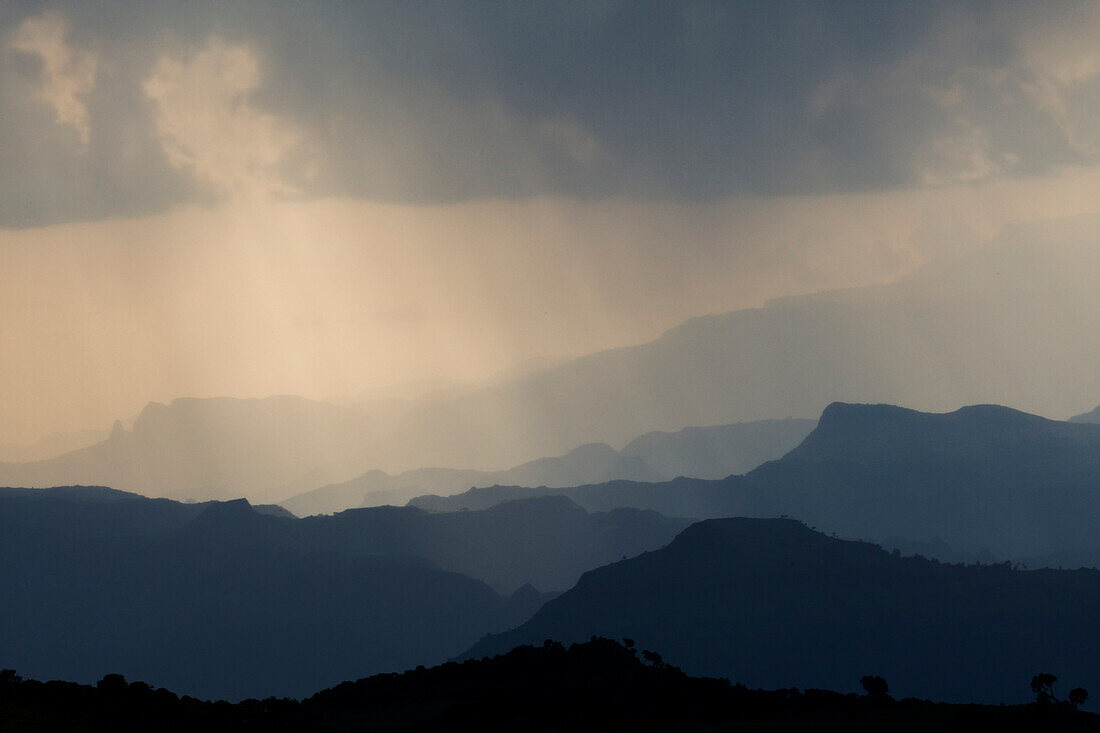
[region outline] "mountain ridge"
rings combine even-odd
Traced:
[[[1007,566],[948,565],[918,557],[903,557],[866,542],[833,539],[792,519],[710,519],[690,526],[666,547],[587,572],[572,589],[552,600],[515,630],[485,637],[459,659],[483,658],[543,638],[569,643],[594,635],[633,639],[642,648],[661,649],[666,660],[692,674],[726,677],[753,687],[771,687],[777,679],[798,688],[820,687],[826,678],[854,681],[871,669],[911,695],[958,702],[1023,701],[1027,691],[1023,683],[1038,669],[1051,669],[1088,687],[1100,680],[1100,634],[1080,626],[1100,609],[1100,571],[1014,570]]]

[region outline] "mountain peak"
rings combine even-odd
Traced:
[[[1078,423],[1100,423],[1100,406],[1098,406],[1091,411],[1074,416],[1069,419],[1069,422]]]
[[[1052,420],[1004,406],[991,404],[969,405],[947,413],[929,413],[886,404],[855,404],[834,402],[824,410],[816,428],[788,457],[795,460],[826,459],[852,461],[870,464],[899,460],[921,461],[952,456],[961,458],[976,450],[989,450],[996,445],[1001,449],[1033,447],[1034,441],[1073,436],[1088,438],[1085,427]]]
[[[216,501],[208,502],[206,508],[196,517],[195,522],[206,523],[214,521],[236,520],[241,518],[259,516],[247,499],[240,498],[227,501]]]
[[[822,534],[812,530],[800,521],[784,517],[776,518],[753,518],[737,517],[705,520],[691,525],[680,533],[667,548],[671,551],[696,553],[701,552],[728,553],[744,550],[755,554],[782,547],[799,547],[824,545],[834,541]]]

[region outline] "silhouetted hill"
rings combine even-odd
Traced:
[[[237,699],[248,696],[300,695],[349,677],[441,661],[467,647],[487,631],[504,629],[528,617],[547,598],[530,587],[503,598],[482,582],[445,570],[405,549],[430,544],[431,526],[406,533],[407,523],[394,522],[392,537],[384,536],[385,517],[349,516],[303,520],[259,514],[243,500],[198,505],[148,499],[107,489],[74,487],[66,490],[0,490],[0,660],[37,677],[93,680],[113,670],[196,695]],[[522,574],[525,559],[547,572],[579,574],[569,563],[617,552],[636,538],[633,526],[617,517],[594,521],[587,541],[559,551],[547,544],[550,530],[569,542],[584,534],[534,516],[531,523],[548,530],[524,542],[539,546],[542,556],[508,544],[498,530],[510,521],[506,515],[496,526],[471,513],[469,532],[483,533],[496,551],[512,554],[486,571]],[[475,564],[479,558],[474,550],[458,561]],[[434,546],[446,553],[445,540]]]
[[[28,540],[36,542],[73,541],[102,538],[127,538],[153,535],[179,529],[199,515],[207,504],[186,504],[164,499],[153,499],[104,487],[71,486],[44,489],[0,488],[0,547],[10,550],[19,548],[21,543]]]
[[[597,638],[568,647],[549,641],[539,647],[523,646],[495,658],[374,676],[324,690],[301,702],[274,699],[248,700],[238,704],[204,702],[117,676],[104,677],[93,687],[64,682],[25,681],[11,670],[0,672],[0,714],[5,730],[17,733],[63,730],[162,731],[223,730],[246,731],[381,731],[473,730],[482,731],[675,731],[977,731],[1096,730],[1097,717],[1064,704],[1013,706],[944,705],[910,698],[897,700],[887,695],[848,695],[817,689],[752,690],[725,680],[691,677],[665,663],[654,652],[637,650],[607,639]]]
[[[666,477],[655,472],[638,457],[624,456],[605,444],[591,444],[579,447],[560,457],[538,459],[503,471],[484,471],[438,468],[415,469],[394,476],[375,470],[348,481],[319,488],[287,499],[281,504],[299,516],[342,511],[349,508],[390,504],[403,504],[413,497],[434,492],[451,493],[475,486],[505,483],[528,486],[571,486],[583,483],[595,483],[616,479],[656,481]]]
[[[651,432],[634,439],[622,449],[621,454],[640,458],[665,478],[686,477],[716,479],[747,472],[767,461],[777,459],[799,444],[815,428],[816,420],[794,419],[781,419],[703,427],[691,427],[675,432]],[[615,478],[630,479],[634,477],[621,476]],[[583,481],[573,485],[597,482]]]
[[[464,656],[478,658],[548,638],[570,643],[596,635],[635,639],[640,647],[663,650],[666,660],[692,674],[723,676],[752,686],[852,687],[870,669],[903,694],[953,701],[1021,701],[1030,696],[1025,681],[1039,670],[1057,670],[1061,679],[1090,689],[1100,684],[1100,635],[1092,621],[1100,611],[1100,571],[1015,571],[1006,566],[956,566],[890,554],[871,544],[831,539],[792,520],[728,519],[699,522],[683,532],[668,547],[586,573],[574,588],[549,603],[518,629],[483,639]]]
[[[1100,423],[1100,405],[1094,409],[1092,411],[1077,415],[1069,419],[1069,422],[1080,423]]]

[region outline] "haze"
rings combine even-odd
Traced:
[[[0,9],[0,442],[29,443],[51,433],[101,428],[178,397],[297,395],[346,403],[462,385],[485,385],[608,348],[649,342],[690,317],[756,307],[775,297],[890,283],[1011,241],[1041,256],[1072,243],[1076,261],[1095,264],[1100,206],[1100,10],[1097,5],[986,3],[897,5],[805,3],[795,7],[718,3],[457,4],[395,3],[301,5],[108,3],[60,6],[30,2]],[[1100,403],[1100,383],[1081,375],[1068,396],[1058,382],[1015,398],[1015,405],[1061,419]],[[1038,287],[1058,313],[1100,313],[1100,292],[1084,269],[1072,296],[1039,287],[1033,267],[998,272],[1000,288]],[[564,439],[479,459],[494,467],[569,447]],[[1056,320],[1043,325],[1049,343],[1071,343],[1080,324]],[[790,416],[762,409],[714,416],[712,422]],[[1021,332],[1005,328],[1004,353],[1028,350]],[[983,397],[979,372],[970,391],[943,384],[951,398]],[[811,417],[833,397],[823,394],[796,416]],[[1005,365],[991,360],[984,368],[994,384]],[[1051,363],[1077,355],[1052,350]],[[777,42],[796,30],[800,43]]]

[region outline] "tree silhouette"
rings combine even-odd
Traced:
[[[106,674],[106,675],[96,683],[96,687],[101,690],[111,691],[123,690],[128,686],[123,675],[115,673]]]
[[[874,675],[865,675],[860,680],[861,685],[869,697],[876,699],[885,699],[888,695],[888,683],[884,678]]]
[[[1036,702],[1042,704],[1046,704],[1058,701],[1053,692],[1053,686],[1057,681],[1057,676],[1047,673],[1039,673],[1032,678],[1031,685],[1031,689],[1036,695]]]
[[[1083,705],[1088,699],[1088,693],[1084,688],[1078,687],[1070,691],[1067,698],[1069,703],[1075,706]]]

